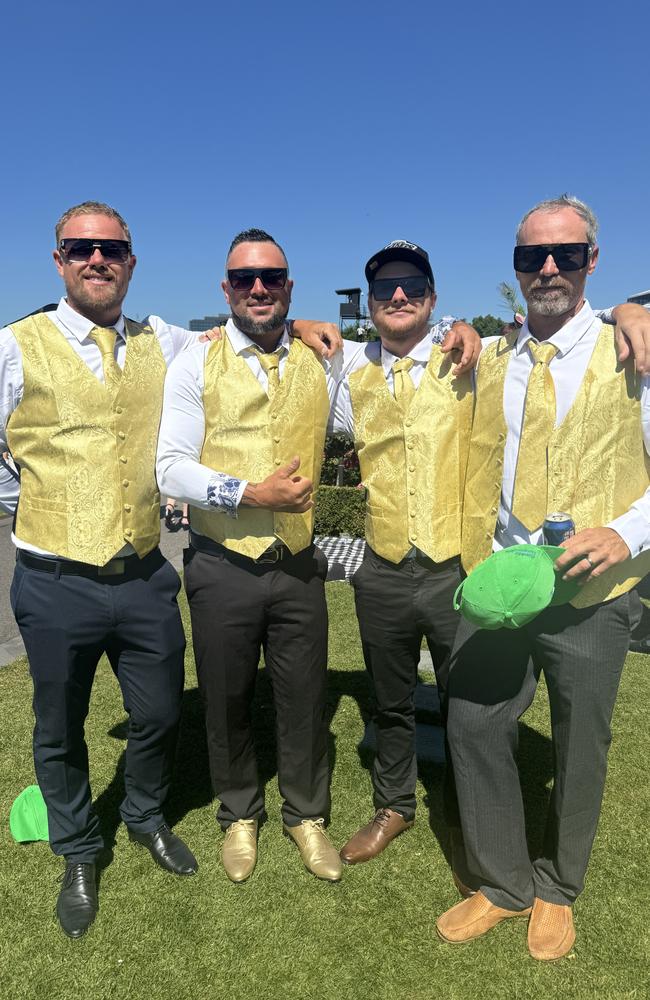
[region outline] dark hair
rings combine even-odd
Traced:
[[[227,256],[228,259],[235,247],[244,242],[268,242],[277,246],[287,261],[286,255],[282,247],[272,236],[262,229],[255,228],[251,228],[240,232],[235,236],[230,245]]]

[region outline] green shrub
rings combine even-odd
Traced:
[[[364,537],[365,507],[365,489],[358,489],[354,487],[341,487],[321,485],[317,490],[315,505],[315,534],[329,536],[337,536],[345,534],[355,537]]]

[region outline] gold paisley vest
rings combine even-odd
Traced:
[[[391,562],[398,564],[414,546],[438,563],[460,553],[462,500],[472,419],[473,399],[470,376],[454,377],[451,373],[452,362],[434,344],[429,361],[407,411],[403,413],[388,387],[379,356],[348,376],[355,428],[355,444],[360,462],[362,480],[368,491],[365,529],[367,542],[374,551]]]
[[[166,366],[158,341],[151,328],[126,319],[127,343],[125,366],[115,399],[78,356],[52,321],[42,313],[13,324],[11,328],[21,350],[24,375],[24,395],[8,421],[7,441],[22,474],[15,533],[23,541],[66,558],[98,566],[104,565],[129,542],[141,558],[159,544],[160,500],[155,478],[155,456]]]
[[[313,352],[298,340],[292,342],[279,385],[271,402],[244,359],[235,353],[226,335],[221,340],[213,342],[206,353],[204,379],[205,436],[200,460],[203,465],[252,482],[260,482],[299,454],[301,461],[298,473],[318,485],[330,405],[323,365]],[[314,509],[302,514],[280,513],[241,506],[235,519],[218,512],[191,508],[192,529],[249,558],[258,558],[279,538],[294,554],[312,544]]]
[[[622,367],[617,363],[612,326],[603,325],[581,384],[568,414],[552,434],[548,451],[548,511],[567,511],[574,520],[576,531],[602,526],[624,513],[643,494],[650,483],[650,461],[644,447],[641,419],[640,387],[631,362]],[[503,400],[506,371],[516,339],[516,334],[503,337],[482,352],[479,367],[477,401],[470,451],[464,506],[462,562],[467,572],[490,555],[499,507],[506,433]],[[584,587],[571,602],[575,607],[587,607],[625,593],[650,571],[650,551],[611,568]]]

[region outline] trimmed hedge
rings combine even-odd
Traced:
[[[339,487],[322,485],[317,489],[315,504],[315,534],[329,536],[337,536],[345,534],[355,537],[363,537],[364,533],[366,489],[345,486]]]

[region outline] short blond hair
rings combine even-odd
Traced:
[[[131,236],[129,228],[123,217],[113,208],[107,204],[95,201],[85,201],[66,210],[58,220],[55,227],[55,236],[57,247],[61,238],[61,233],[64,227],[69,220],[77,216],[95,214],[105,215],[116,220],[122,228],[129,243],[131,243]]]

